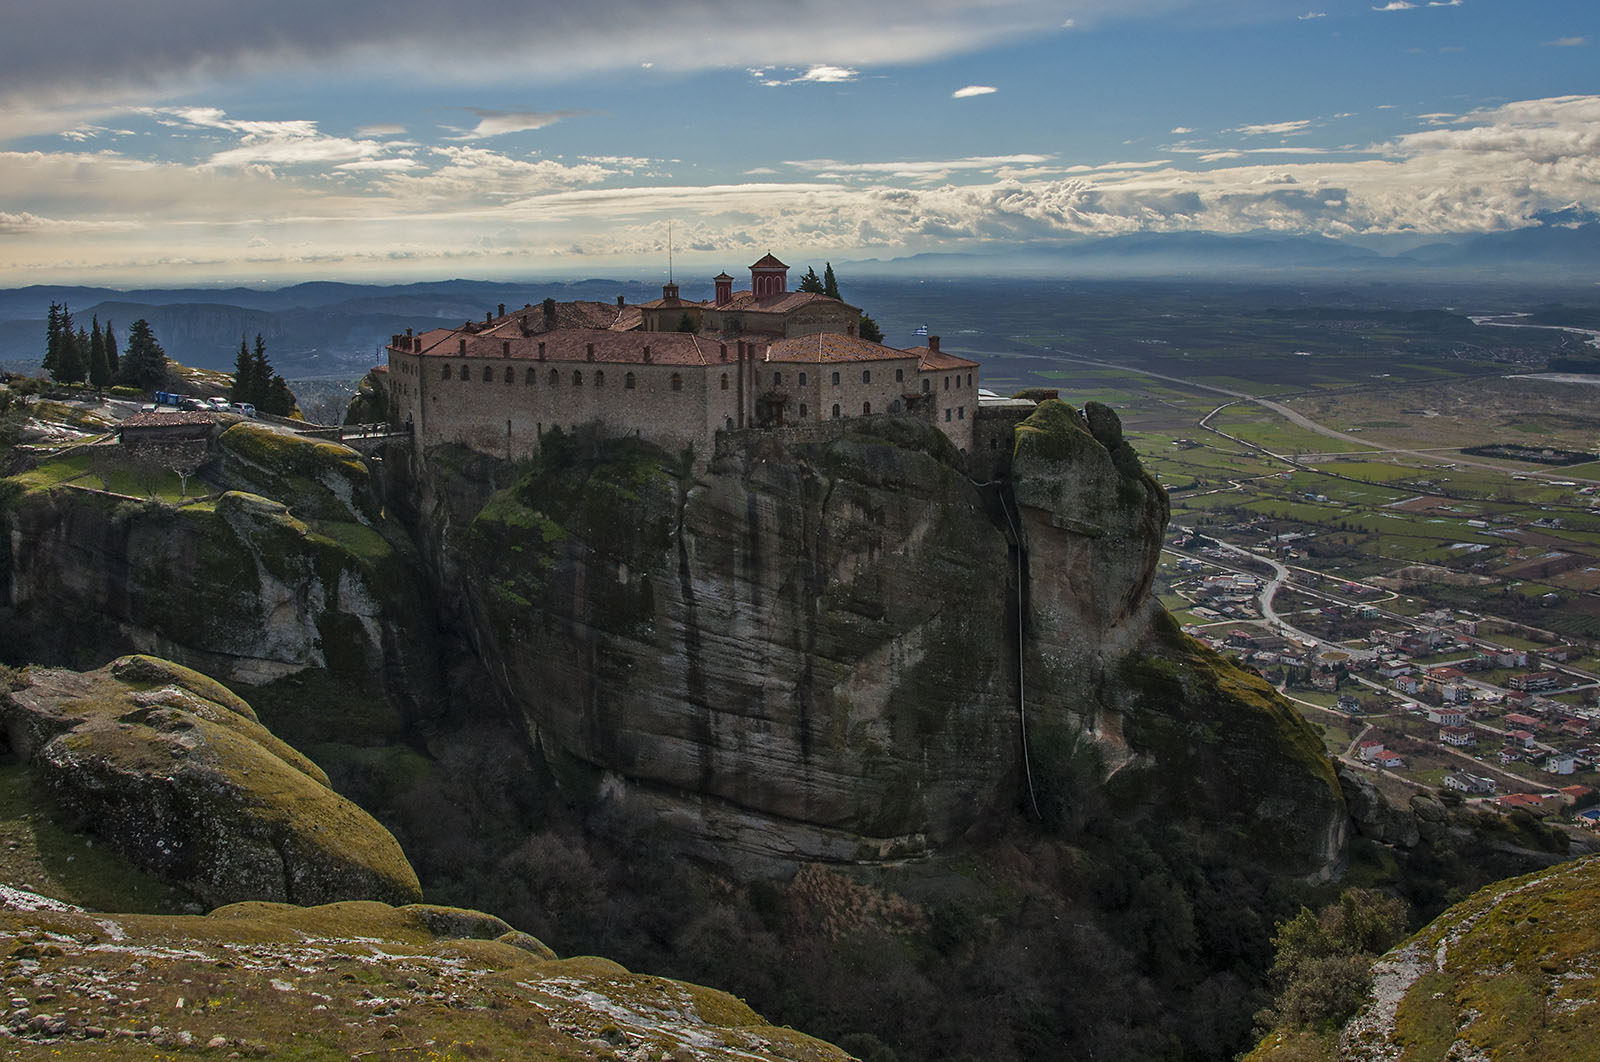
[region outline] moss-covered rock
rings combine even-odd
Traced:
[[[24,687],[0,694],[0,712],[11,751],[27,762],[68,823],[112,846],[139,867],[216,905],[251,898],[316,904],[355,897],[407,903],[421,899],[417,878],[393,838],[364,812],[331,790],[321,769],[266,730],[233,694],[199,675],[161,660],[126,657],[90,674],[32,667],[23,673]]]
[[[218,439],[223,459],[220,475],[247,490],[283,498],[301,518],[371,522],[379,516],[379,509],[367,469],[357,452],[334,442],[325,442],[248,421],[233,425]]]

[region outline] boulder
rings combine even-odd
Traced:
[[[29,764],[35,783],[48,792],[70,827],[93,833],[137,866],[215,905],[250,899],[313,904],[360,898],[406,904],[422,898],[416,875],[392,836],[365,812],[333,791],[320,769],[257,722],[248,705],[213,680],[175,664],[149,657],[125,657],[91,673],[32,667],[21,674],[20,689],[0,692],[0,716],[11,751]]]

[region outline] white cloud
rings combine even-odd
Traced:
[[[356,131],[356,135],[363,137],[374,137],[397,136],[406,135],[407,127],[401,124],[387,123],[378,123],[360,127]]]
[[[1305,21],[1324,18],[1326,17],[1326,12],[1308,11],[1307,13],[1297,16],[1298,20]]]
[[[813,64],[802,73],[792,78],[769,77],[765,71],[753,69],[748,72],[765,86],[778,87],[799,84],[831,84],[852,82],[858,78],[860,72],[854,68],[823,64]]]
[[[1173,135],[1183,135],[1193,133],[1195,130],[1191,128],[1183,126],[1178,126],[1169,131]]]
[[[512,111],[468,108],[479,120],[474,128],[454,138],[460,140],[480,139],[520,132],[542,129],[580,113],[573,111]]]
[[[1589,38],[1585,36],[1569,36],[1543,42],[1543,45],[1549,47],[1577,47],[1586,46],[1589,42]]]
[[[1464,0],[1429,0],[1428,7],[1451,7],[1462,6]]]
[[[1231,131],[1243,133],[1248,136],[1271,135],[1295,135],[1305,130],[1312,124],[1310,119],[1240,126]]]
[[[969,85],[952,92],[952,98],[960,99],[997,93],[997,88],[993,86]]]
[[[367,276],[394,270],[516,269],[534,246],[558,254],[655,254],[667,218],[678,219],[680,246],[758,254],[767,247],[921,249],[1140,231],[1290,232],[1328,235],[1481,232],[1532,224],[1544,212],[1569,208],[1600,212],[1600,95],[1520,101],[1451,118],[1416,118],[1414,131],[1359,150],[1305,148],[1193,149],[1173,158],[1120,160],[1064,167],[1053,155],[1027,154],[880,161],[800,160],[783,167],[795,180],[758,172],[734,183],[705,185],[627,176],[659,160],[597,155],[574,161],[507,154],[467,143],[357,157],[303,167],[238,165],[155,163],[110,151],[0,152],[0,186],[7,188],[0,270],[17,276],[70,278],[154,269],[213,277],[291,272],[298,276],[359,265]],[[238,121],[214,108],[183,116],[194,134],[272,146],[303,141],[310,150],[332,150],[314,124]]]
[[[1416,9],[1417,5],[1406,0],[1389,0],[1391,1],[1381,6],[1373,6],[1371,10],[1381,12],[1391,12]]]

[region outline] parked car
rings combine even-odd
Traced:
[[[257,412],[255,407],[250,403],[236,403],[231,406],[233,412],[248,418],[253,419],[257,418]]]
[[[213,411],[222,412],[230,411],[231,407],[229,401],[223,397],[211,397],[206,399],[206,406]]]

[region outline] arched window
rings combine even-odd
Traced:
[[[966,383],[968,387],[972,386],[972,378],[971,373],[967,373]]]
[[[781,386],[782,382],[782,372],[773,372],[773,387]]]
[[[636,383],[634,373],[629,372],[625,374],[624,383],[624,389],[635,389]]]
[[[804,403],[799,404],[799,417],[802,419],[806,418],[808,414],[808,406]]]
[[[572,385],[575,387],[580,387],[583,383],[582,371],[574,370],[572,374]]]
[[[535,370],[530,367],[525,372],[525,385],[533,385],[536,381],[536,377]]]
[[[841,408],[839,404],[835,403],[832,408],[832,417],[837,420],[841,415]]]
[[[808,374],[802,370],[798,376],[798,383],[800,387],[806,387],[808,380]]]
[[[903,382],[904,378],[904,370],[899,368],[895,369],[895,378],[896,382]]]
[[[442,367],[441,379],[446,380],[451,379],[451,366],[446,362]]]
[[[943,382],[943,386],[945,390],[950,389],[950,377],[944,377]]]
[[[831,375],[831,381],[834,386],[838,386],[840,383],[840,372],[833,372]]]
[[[720,377],[720,389],[725,391],[729,389],[729,379],[728,374],[722,373]]]
[[[508,384],[514,383],[514,369],[508,366],[504,371],[504,382]]]
[[[871,382],[871,371],[865,368],[862,372],[862,382],[866,384]]]
[[[559,383],[559,373],[557,369],[551,368],[548,375],[548,385],[553,387]]]
[[[921,390],[925,393],[930,392],[930,380],[924,377],[921,382]]]
[[[493,371],[491,367],[487,365],[484,365],[482,373],[482,378],[483,382],[492,382],[493,378]]]
[[[732,431],[734,427],[733,417],[727,417],[725,420],[725,430]]]
[[[871,414],[871,402],[863,402],[863,415],[867,416]]]
[[[680,373],[675,373],[671,375],[670,386],[672,391],[682,391],[682,378]]]
[[[897,398],[891,401],[888,411],[892,414],[897,414],[901,412],[903,407],[901,399]]]
[[[594,374],[593,386],[597,387],[602,387],[604,384],[604,372],[597,370]]]

